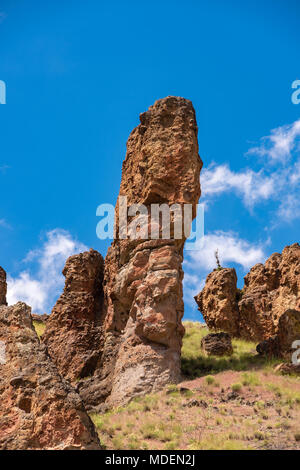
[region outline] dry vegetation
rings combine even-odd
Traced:
[[[185,322],[186,331],[182,353],[182,369],[186,380],[177,386],[171,385],[160,393],[135,398],[126,406],[117,408],[102,414],[92,414],[91,416],[97,428],[102,443],[109,449],[148,449],[152,450],[161,449],[171,450],[184,449],[188,450],[223,449],[231,450],[244,449],[300,449],[300,378],[277,375],[274,371],[275,361],[267,361],[258,357],[255,352],[255,344],[239,340],[233,340],[234,354],[230,357],[207,357],[201,353],[200,343],[203,336],[208,332],[200,323]]]

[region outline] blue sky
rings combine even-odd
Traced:
[[[7,89],[6,104],[0,106],[0,264],[7,271],[9,280],[9,301],[26,300],[37,312],[49,311],[62,288],[63,282],[60,272],[66,256],[91,246],[105,255],[109,243],[96,238],[96,207],[102,203],[116,203],[128,135],[139,122],[139,115],[158,99],[168,95],[177,95],[191,99],[196,110],[199,131],[199,149],[204,165],[201,177],[205,207],[205,245],[200,251],[187,254],[185,264],[185,318],[200,319],[192,298],[213,266],[213,250],[218,246],[223,266],[236,266],[240,285],[249,267],[289,244],[299,241],[300,215],[299,106],[292,103],[292,83],[300,77],[300,1],[193,1],[113,2],[91,1],[11,1],[0,3],[0,80],[5,81]]]

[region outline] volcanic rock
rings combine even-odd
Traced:
[[[45,313],[43,314],[36,314],[32,313],[31,316],[32,316],[32,320],[39,323],[46,323],[49,318],[49,315]]]
[[[197,127],[194,109],[190,101],[176,97],[168,97],[158,101],[140,116],[140,125],[133,130],[128,140],[126,157],[123,163],[121,186],[116,208],[115,239],[108,251],[105,261],[104,280],[104,291],[106,315],[103,325],[104,345],[100,364],[92,378],[79,382],[78,388],[87,406],[95,406],[104,401],[112,405],[128,401],[134,396],[158,390],[168,383],[178,381],[180,376],[180,355],[184,330],[181,320],[183,315],[182,282],[183,276],[182,265],[185,234],[178,239],[174,235],[175,217],[172,218],[170,234],[168,238],[147,239],[144,228],[150,228],[149,211],[151,204],[178,204],[180,208],[186,203],[192,206],[192,217],[196,216],[196,207],[200,194],[199,176],[202,163],[198,154]],[[139,215],[129,217],[130,227],[127,232],[121,222],[121,210],[125,201],[120,197],[127,197],[126,205],[143,204],[147,209],[139,239],[132,236],[132,226],[138,219]],[[158,230],[160,236],[163,228],[159,221]]]
[[[222,332],[218,333],[213,333],[209,334],[202,338],[201,342],[201,346],[207,355],[214,355],[218,356],[231,355],[233,354],[233,349],[230,335],[227,333]]]
[[[7,290],[6,277],[6,273],[2,267],[0,267],[0,305],[7,305],[6,298]]]
[[[233,269],[229,279],[228,270],[224,269],[211,273],[207,278],[206,284],[202,292],[195,298],[207,324],[211,328],[221,329],[235,336],[249,340],[261,342],[277,335],[279,331],[279,321],[283,314],[289,310],[300,311],[300,245],[296,243],[290,246],[285,247],[282,253],[275,253],[263,264],[256,264],[245,277],[245,282],[242,291],[236,288],[236,276]],[[272,341],[274,349],[276,342]],[[283,344],[283,338],[280,343]]]
[[[103,257],[96,251],[91,249],[90,251],[69,257],[63,270],[65,278],[65,285],[63,293],[57,301],[46,323],[46,328],[42,338],[48,349],[49,354],[63,376],[74,383],[79,379],[93,374],[99,363],[101,352],[101,325],[103,309]]]
[[[237,298],[237,278],[235,269],[227,268],[216,269],[207,276],[205,287],[195,298],[199,308],[209,329],[224,330],[233,336],[238,336],[239,328],[239,314]]]
[[[48,356],[45,345],[41,345],[32,324],[30,307],[20,302],[13,306],[0,306],[0,313],[0,450],[31,450],[46,449],[50,450],[101,449],[100,444],[93,425],[85,410],[83,403],[76,391],[60,375],[57,369]]]

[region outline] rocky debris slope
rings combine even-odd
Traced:
[[[213,333],[209,334],[202,338],[201,342],[201,346],[207,355],[213,355],[217,356],[232,355],[233,353],[233,349],[231,340],[231,336],[227,333],[221,332],[219,333]]]
[[[270,342],[260,348],[278,348],[279,354],[284,355],[292,338],[296,334],[294,316],[298,317],[300,310],[300,245],[296,243],[290,246],[285,247],[282,253],[275,253],[263,264],[256,264],[245,277],[245,282],[242,291],[236,288],[236,275],[234,269],[226,269],[216,270],[208,275],[204,289],[195,299],[206,322],[209,327],[223,330],[234,336],[260,342],[270,340]],[[275,336],[279,338],[275,340],[270,339]]]
[[[43,342],[47,345],[48,351],[59,371],[64,377],[75,383],[78,379],[92,375],[99,364],[101,352],[101,326],[103,307],[103,257],[96,251],[91,249],[90,251],[69,257],[63,270],[65,278],[65,285],[64,290],[53,309],[46,323],[46,328],[42,338]]]
[[[86,412],[81,399],[72,387],[59,374],[56,368],[47,355],[45,346],[40,343],[32,324],[30,307],[20,302],[13,306],[0,306],[0,450],[20,450],[53,449],[58,450],[81,449],[101,449],[100,444],[92,423]]]
[[[7,305],[6,298],[7,290],[6,277],[6,273],[2,267],[0,267],[0,305]]]
[[[127,205],[142,204],[149,210],[151,203],[182,204],[191,204],[194,219],[200,192],[199,177],[202,163],[198,154],[197,125],[192,103],[186,99],[175,97],[168,97],[158,101],[140,116],[140,124],[132,132],[128,140],[126,157],[123,163],[121,186],[116,208],[116,237],[106,255],[104,277],[105,319],[103,325],[103,349],[101,361],[93,377],[78,384],[78,388],[86,404],[91,407],[105,401],[110,405],[127,401],[136,395],[152,392],[180,378],[180,354],[184,329],[181,322],[184,309],[182,297],[182,269],[184,237],[174,239],[174,218],[172,222],[169,239],[147,239],[142,229],[139,239],[122,239],[124,226],[120,224],[121,196],[127,196]],[[131,229],[137,218],[132,213],[129,219]],[[144,229],[150,225],[146,214]],[[161,222],[157,227],[160,233],[162,228]]]

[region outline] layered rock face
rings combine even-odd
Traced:
[[[245,283],[242,291],[236,289],[235,274],[234,270],[223,269],[219,271],[215,271],[208,276],[205,287],[201,293],[195,298],[208,326],[226,331],[232,335],[255,341],[264,341],[278,334],[286,336],[286,329],[283,335],[279,332],[284,329],[283,325],[284,319],[283,315],[290,310],[300,311],[300,247],[298,243],[285,247],[282,254],[278,253],[271,255],[264,265],[260,264],[255,265],[245,277]],[[283,324],[279,327],[280,318]],[[290,318],[288,313],[285,318]],[[284,344],[282,338],[280,344]]]
[[[7,291],[6,276],[6,272],[2,269],[4,268],[0,267],[0,305],[7,305],[6,298]]]
[[[196,205],[200,196],[199,176],[202,163],[198,154],[197,127],[194,110],[191,102],[182,98],[168,97],[158,101],[140,116],[140,125],[134,129],[128,140],[126,157],[123,163],[121,186],[116,208],[116,238],[109,249],[105,260],[104,289],[106,316],[103,326],[104,341],[101,362],[93,378],[79,383],[78,388],[88,406],[94,406],[104,401],[109,404],[116,404],[127,401],[136,395],[150,392],[159,389],[167,383],[178,381],[180,374],[180,354],[184,330],[181,321],[183,315],[182,284],[183,274],[181,266],[183,258],[184,235],[179,239],[174,238],[174,218],[172,221],[169,239],[148,239],[142,230],[140,239],[120,239],[125,227],[120,225],[120,214],[121,196],[126,196],[128,208],[134,204],[144,204],[149,211],[152,203],[165,203],[169,205],[176,203],[181,207],[186,203],[192,206],[193,218],[196,214]],[[130,224],[138,217],[131,213]],[[146,214],[146,226],[150,229],[150,221]],[[159,232],[163,228],[159,222]]]
[[[53,309],[46,323],[46,328],[42,338],[43,342],[47,345],[49,354],[63,376],[73,382],[93,374],[99,363],[101,352],[101,325],[103,309],[103,258],[97,251],[92,250],[68,258],[63,271],[65,278],[65,285],[64,290]]]
[[[92,423],[86,412],[81,399],[72,387],[62,378],[57,369],[48,357],[45,346],[40,343],[32,324],[30,307],[20,302],[13,306],[0,306],[0,450],[29,450],[46,449],[50,450],[93,449],[101,449],[100,444]]]

